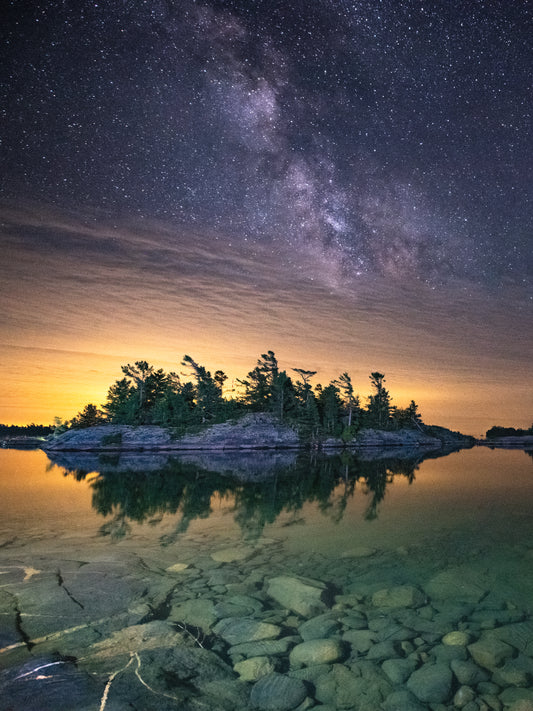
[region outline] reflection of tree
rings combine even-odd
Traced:
[[[100,529],[101,535],[109,535],[116,540],[130,534],[130,522],[153,523],[166,514],[179,515],[179,519],[173,530],[161,538],[161,544],[168,545],[175,542],[195,519],[208,517],[211,513],[211,502],[214,495],[233,498],[235,519],[247,540],[255,540],[261,535],[265,525],[274,523],[281,513],[297,514],[306,503],[316,503],[321,512],[335,522],[342,520],[349,499],[353,497],[357,484],[361,483],[361,491],[370,498],[364,517],[369,520],[376,518],[387,488],[395,476],[402,476],[412,483],[420,459],[391,458],[365,461],[348,452],[333,456],[301,454],[290,466],[275,468],[275,473],[266,480],[249,482],[201,469],[198,465],[172,459],[161,469],[148,473],[144,471],[102,471],[90,481],[93,492],[92,505],[101,516],[113,516]],[[64,471],[78,480],[86,479],[87,470],[69,468]]]

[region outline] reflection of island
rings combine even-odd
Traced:
[[[169,544],[188,528],[191,521],[210,516],[212,495],[231,496],[235,499],[236,520],[248,540],[258,539],[266,523],[273,523],[282,512],[297,512],[308,502],[316,502],[323,513],[338,522],[342,519],[347,502],[358,484],[369,498],[365,519],[377,518],[379,504],[384,498],[387,486],[395,476],[406,477],[410,484],[414,480],[416,469],[425,457],[419,452],[402,450],[392,457],[390,450],[367,453],[364,459],[346,451],[334,456],[304,454],[295,452],[211,453],[191,453],[179,457],[167,455],[99,455],[87,453],[54,453],[52,461],[78,480],[84,480],[90,472],[97,472],[90,482],[93,493],[93,506],[100,515],[114,517],[100,528],[101,534],[119,538],[130,532],[130,522],[153,522],[166,514],[180,514],[180,519],[173,532],[165,537],[162,543]],[[439,456],[433,453],[425,456]]]

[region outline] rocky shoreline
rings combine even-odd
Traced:
[[[221,545],[210,551],[180,549],[181,557],[173,558],[169,549],[143,558],[134,553],[99,557],[50,561],[38,556],[19,562],[14,551],[5,570],[0,610],[5,621],[0,656],[4,670],[0,676],[0,692],[19,710],[28,698],[39,698],[45,708],[134,708],[199,711],[215,708],[227,711],[303,711],[307,709],[381,711],[530,711],[533,707],[533,625],[530,613],[521,606],[516,586],[497,591],[483,569],[466,563],[415,574],[411,561],[417,550],[387,552],[355,545],[335,560],[318,554],[287,556],[278,540],[262,539],[255,545]],[[314,570],[311,578],[296,571]]]
[[[173,430],[151,425],[138,426],[124,425],[100,425],[85,429],[74,429],[48,439],[40,445],[46,451],[99,451],[103,452],[124,451],[258,450],[263,449],[299,449],[311,446],[303,441],[295,428],[281,423],[271,416],[263,414],[249,414],[238,420],[214,425],[195,433],[176,434]],[[383,447],[424,447],[430,449],[437,449],[443,446],[471,447],[474,443],[474,438],[452,432],[443,428],[430,427],[427,432],[408,429],[394,431],[384,431],[372,429],[362,429],[353,440],[347,443],[339,438],[330,438],[316,444],[317,448],[325,449]]]

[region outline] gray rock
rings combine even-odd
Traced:
[[[489,676],[487,672],[470,660],[465,661],[463,660],[455,659],[450,662],[450,665],[453,672],[460,684],[470,686],[475,686],[481,682],[488,680]]]
[[[257,656],[278,656],[285,655],[294,645],[300,641],[300,636],[296,637],[283,637],[282,639],[266,640],[262,640],[255,642],[249,642],[243,643],[230,647],[228,652],[233,658],[238,657],[242,657],[247,658]]]
[[[366,629],[368,625],[367,619],[364,614],[360,613],[356,611],[351,611],[347,614],[342,616],[339,620],[340,623],[346,627],[352,629]]]
[[[213,631],[224,639],[229,645],[237,645],[246,642],[268,639],[273,639],[279,637],[281,630],[279,626],[264,622],[260,622],[251,618],[226,618],[221,620],[214,626]]]
[[[527,701],[533,704],[533,690],[529,689],[509,687],[501,692],[499,698],[505,706],[511,706],[518,703]]]
[[[519,655],[518,657],[506,660],[503,666],[495,670],[492,676],[493,682],[503,687],[508,686],[518,686],[531,687],[533,680],[533,659],[524,655]]]
[[[284,607],[304,617],[312,617],[325,612],[328,606],[325,601],[332,603],[328,599],[327,586],[320,581],[299,577],[279,576],[268,580],[267,595]]]
[[[382,670],[393,684],[402,685],[416,669],[417,665],[416,660],[411,658],[399,659],[386,659],[381,666]]]
[[[476,663],[483,667],[492,671],[503,664],[505,660],[511,657],[515,654],[513,647],[498,638],[491,636],[485,636],[476,642],[468,646],[468,650]]]
[[[439,662],[449,664],[453,659],[466,660],[468,655],[465,647],[459,646],[452,646],[441,644],[433,647],[431,651],[432,656]]]
[[[298,628],[298,632],[304,641],[307,641],[313,639],[321,639],[329,637],[339,630],[339,624],[330,612],[310,619],[301,624]]]
[[[236,663],[234,666],[234,671],[239,674],[239,678],[243,681],[255,681],[275,671],[275,666],[272,660],[265,656],[259,657],[252,657]]]
[[[172,437],[169,430],[156,426],[103,425],[77,430],[70,430],[45,442],[42,446],[46,452],[65,451],[180,450],[213,450],[300,447],[300,440],[298,434],[294,429],[278,422],[270,414],[247,414],[237,421],[230,421],[208,427],[200,432],[183,436],[176,439]],[[208,468],[212,471],[217,467],[210,456]],[[232,469],[226,461],[217,470]]]
[[[381,608],[416,608],[425,604],[426,600],[424,593],[414,586],[408,585],[402,585],[380,590],[374,593],[372,597],[372,602],[373,606]]]
[[[379,642],[371,646],[367,653],[366,658],[371,660],[378,661],[378,662],[387,659],[399,656],[398,649],[395,642],[387,640],[388,641]]]
[[[5,590],[0,589],[0,649],[15,644],[23,642],[22,636],[20,634],[17,624],[17,615],[18,613],[16,597]]]
[[[377,640],[377,634],[370,630],[349,630],[342,635],[342,639],[351,645],[352,649],[357,652],[362,654],[367,652]]]
[[[391,693],[391,685],[372,664],[362,669],[350,669],[341,664],[335,664],[328,675],[323,675],[318,678],[315,684],[315,698],[324,704],[329,704],[336,709],[357,709],[357,711],[375,711],[381,708],[381,702]]]
[[[291,668],[297,668],[303,666],[309,666],[336,662],[344,656],[344,648],[341,642],[331,638],[329,639],[313,639],[297,645],[291,650],[289,657]]]
[[[419,701],[409,690],[397,690],[387,696],[381,707],[383,711],[427,711],[427,706]]]
[[[441,572],[428,581],[424,587],[425,591],[431,599],[443,600],[450,599],[456,604],[459,602],[472,603],[478,603],[485,595],[487,590],[481,586],[474,573],[466,566],[458,566]]]
[[[168,619],[173,621],[180,622],[200,628],[207,634],[218,619],[215,609],[214,603],[208,599],[197,598],[197,599],[188,600],[180,604],[172,606]]]
[[[278,673],[272,673],[260,679],[253,687],[250,696],[251,705],[261,711],[289,711],[295,708],[304,701],[307,695],[307,690],[304,682]]]
[[[461,686],[457,691],[454,696],[453,701],[455,707],[460,708],[466,707],[468,704],[474,700],[476,695],[474,690],[468,686]]]
[[[419,669],[414,671],[407,682],[408,689],[421,701],[428,703],[443,703],[447,701],[451,694],[452,682],[452,673],[449,667],[443,664],[426,664]]]
[[[529,620],[524,622],[503,626],[493,631],[491,635],[511,645],[529,657],[533,657],[533,620]]]

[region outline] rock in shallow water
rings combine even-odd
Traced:
[[[327,586],[320,581],[305,578],[286,576],[279,576],[268,580],[267,595],[284,607],[304,617],[312,617],[324,613],[327,609]]]
[[[234,665],[234,671],[238,673],[241,681],[255,681],[275,671],[274,663],[267,656],[262,656],[260,657],[252,657],[239,662]]]
[[[289,657],[291,668],[297,668],[303,666],[307,666],[332,663],[337,661],[343,657],[344,653],[344,649],[342,643],[334,639],[313,639],[295,646],[291,651]]]
[[[252,689],[250,699],[252,706],[262,711],[289,711],[295,708],[305,700],[307,693],[306,687],[303,681],[282,675],[278,673],[273,673],[264,677],[257,682]]]
[[[438,664],[426,664],[412,674],[407,683],[408,689],[421,701],[428,703],[444,703],[450,696],[452,684],[452,673],[448,666],[436,663]]]
[[[224,618],[212,629],[216,634],[220,636],[230,645],[236,645],[247,642],[268,639],[273,639],[279,637],[281,630],[279,626],[263,622],[259,622],[251,618]]]
[[[414,586],[408,585],[402,585],[380,590],[374,593],[372,597],[372,603],[375,607],[386,608],[416,608],[425,604],[426,600],[424,593]]]

